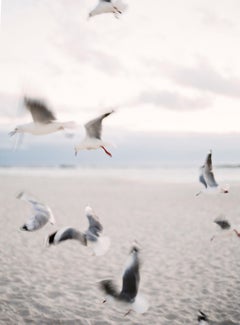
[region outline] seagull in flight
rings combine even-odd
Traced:
[[[26,231],[35,231],[41,228],[49,222],[52,224],[55,224],[55,219],[53,214],[50,208],[46,205],[37,201],[36,199],[29,196],[24,192],[20,192],[17,197],[17,198],[25,201],[30,204],[31,204],[33,212],[33,213],[28,220],[20,229]]]
[[[215,223],[220,227],[221,231],[222,232],[218,234],[213,236],[211,239],[211,241],[213,241],[215,237],[219,236],[220,235],[233,235],[235,234],[239,239],[240,237],[240,232],[238,230],[239,226],[232,226],[230,222],[223,216],[220,216],[214,220],[214,224]]]
[[[207,325],[209,324],[209,320],[206,314],[199,310],[199,314],[197,320],[198,318],[198,325]]]
[[[220,187],[219,186],[215,179],[212,166],[212,151],[210,150],[206,158],[205,163],[204,165],[200,167],[200,172],[199,181],[204,185],[205,189],[197,193],[196,196],[200,195],[202,193],[228,193],[229,191],[227,187],[224,188]]]
[[[139,313],[145,313],[149,307],[148,303],[145,298],[139,295],[138,293],[140,278],[140,274],[139,270],[140,266],[139,255],[139,248],[135,245],[132,246],[125,268],[122,278],[122,288],[120,293],[116,288],[112,280],[104,280],[100,282],[100,288],[107,296],[103,303],[107,302],[108,296],[113,298],[118,301],[124,302],[129,304],[130,308],[125,316],[129,314],[133,310]]]
[[[127,6],[127,5],[122,2],[122,0],[99,0],[98,4],[97,5],[89,14],[89,18],[93,17],[93,16],[105,13],[113,13],[116,18],[119,18],[119,14],[120,15],[126,10]]]
[[[99,256],[104,255],[108,250],[110,246],[110,241],[109,237],[105,237],[100,235],[103,230],[103,227],[95,213],[91,207],[87,206],[85,209],[85,214],[89,222],[89,226],[87,230],[83,232],[71,227],[66,227],[59,230],[49,235],[46,241],[47,245],[56,245],[64,241],[69,240],[77,240],[84,246],[88,246],[92,248],[94,255]]]
[[[9,133],[10,137],[18,133],[22,134],[25,133],[29,133],[35,135],[43,135],[52,133],[56,132],[60,130],[64,130],[67,128],[73,128],[77,125],[72,121],[66,122],[61,122],[57,120],[54,114],[47,106],[43,101],[37,99],[29,98],[25,96],[23,100],[25,108],[30,112],[32,116],[33,122],[17,126],[14,130]]]
[[[104,119],[113,113],[114,112],[113,110],[109,112],[104,114],[103,114],[96,118],[90,121],[84,125],[85,127],[86,135],[84,139],[79,144],[75,146],[75,155],[77,155],[78,151],[86,149],[89,150],[95,149],[102,148],[106,154],[112,157],[112,154],[104,147],[109,144],[104,142],[103,142],[101,138],[102,128],[102,123],[103,119]]]

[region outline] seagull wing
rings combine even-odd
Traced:
[[[114,283],[113,284],[112,280],[104,280],[99,283],[99,285],[101,290],[105,292],[104,293],[111,296],[115,298],[119,298],[119,292],[118,292],[116,287]]]
[[[206,182],[203,174],[204,170],[204,166],[200,167],[200,171],[199,180],[207,189],[207,183]]]
[[[26,108],[28,109],[32,116],[34,122],[41,123],[50,123],[55,120],[56,120],[56,118],[52,111],[45,105],[45,103],[39,100],[24,97],[24,103]]]
[[[111,112],[106,113],[100,116],[99,117],[92,120],[85,124],[85,126],[86,132],[88,137],[93,138],[101,139],[102,127],[102,120],[114,112],[115,111],[111,111]]]
[[[206,158],[206,159],[203,171],[203,175],[206,182],[209,187],[217,187],[218,185],[218,184],[215,179],[214,174],[212,170],[212,152],[210,151]]]
[[[231,228],[231,225],[227,219],[220,217],[219,217],[215,219],[214,222],[215,223],[219,226],[222,228],[220,229],[226,230]]]
[[[47,223],[49,218],[48,215],[39,212],[39,213],[36,214],[30,217],[28,221],[20,228],[22,230],[33,231],[37,230],[41,228]]]
[[[31,197],[24,192],[20,192],[17,197],[19,199],[25,201],[30,204],[31,204],[33,216],[28,220],[33,220],[28,222],[31,224],[39,222],[40,222],[41,224],[40,219],[45,220],[46,218],[46,222],[43,225],[36,229],[42,228],[41,227],[49,220],[51,224],[54,224],[56,222],[53,214],[51,209],[46,205],[37,201],[35,198]],[[36,219],[34,222],[34,218]]]
[[[56,232],[55,232],[48,236],[48,242],[49,244],[53,243],[57,243],[56,244],[66,240],[76,240],[80,241],[82,245],[86,246],[86,239],[84,234],[77,230],[73,228],[63,228]]]
[[[87,232],[93,234],[93,235],[98,237],[100,232],[102,232],[103,228],[102,224],[99,222],[98,218],[90,207],[87,207],[86,210],[86,217],[87,217],[89,222],[89,226]]]
[[[138,249],[134,247],[133,247],[128,260],[127,263],[123,276],[122,281],[122,289],[120,295],[121,299],[129,302],[133,300],[136,296],[137,295],[140,278],[139,270],[139,266]]]

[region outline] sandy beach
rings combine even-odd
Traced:
[[[229,325],[240,324],[240,260],[239,256],[240,239],[236,237],[217,238],[210,243],[211,236],[215,234],[217,228],[212,221],[220,214],[225,214],[232,223],[240,223],[240,208],[239,204],[240,182],[232,183],[229,195],[194,196],[202,186],[197,183],[174,183],[142,179],[128,179],[118,174],[107,177],[85,175],[56,177],[47,175],[32,175],[1,173],[0,180],[2,187],[0,199],[1,232],[0,239],[1,284],[0,307],[0,324],[83,324],[94,325],[117,324],[129,324],[192,325],[197,324],[197,314],[199,309],[205,312],[213,324]],[[97,282],[103,279],[113,278],[120,287],[122,270],[134,239],[142,246],[141,253],[142,263],[140,288],[139,292],[149,300],[150,307],[146,314],[140,315],[133,312],[124,318],[126,308],[111,303],[102,304],[105,295],[99,290]],[[47,235],[63,226],[73,226],[85,231],[87,227],[87,221],[84,215],[84,207],[89,204],[96,212],[104,226],[104,234],[111,238],[111,247],[106,255],[99,257],[92,256],[91,251],[72,240],[50,248],[44,247],[44,241]],[[23,189],[51,207],[57,222],[54,226],[49,224],[40,230],[32,233],[20,231],[19,227],[25,222],[30,214],[29,206],[24,202],[16,199],[16,195]]]

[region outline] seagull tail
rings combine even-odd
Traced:
[[[105,255],[106,253],[109,249],[111,242],[109,237],[100,236],[102,237],[98,237],[97,241],[93,243],[92,242],[92,247],[94,254],[94,255],[99,256]]]
[[[140,314],[141,314],[145,313],[148,309],[149,308],[149,304],[148,300],[143,296],[144,295],[138,294],[135,299],[134,304],[133,302],[132,308],[134,311]]]

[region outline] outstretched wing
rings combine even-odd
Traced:
[[[36,99],[32,99],[27,97],[24,97],[24,102],[25,106],[30,112],[32,116],[34,122],[43,123],[49,123],[55,120],[56,120],[56,118],[52,111],[46,106],[44,102],[41,101]]]
[[[47,239],[48,244],[55,244],[59,243],[63,241],[70,240],[77,240],[81,242],[81,244],[86,246],[86,239],[84,234],[77,230],[73,228],[65,228],[58,230],[59,231],[53,233],[48,236],[48,241]]]
[[[139,264],[138,249],[135,247],[133,247],[130,254],[123,276],[122,281],[122,289],[120,295],[121,299],[129,302],[133,300],[136,296],[137,295],[140,278],[139,269]]]
[[[104,280],[99,283],[99,285],[101,290],[105,292],[104,293],[111,296],[115,298],[118,298],[119,296],[119,294],[115,285],[112,281],[113,280]]]
[[[226,230],[231,228],[231,225],[227,219],[220,217],[219,217],[215,219],[214,222],[215,223],[219,226],[222,228],[220,229]]]
[[[206,188],[207,188],[207,184],[203,175],[204,170],[204,166],[202,166],[201,168],[200,166],[200,171],[199,180],[205,187]]]
[[[99,117],[92,120],[85,124],[85,126],[86,132],[88,137],[93,138],[101,139],[102,127],[102,120],[114,112],[113,109],[112,111],[104,114],[100,116]]]
[[[218,185],[218,184],[215,179],[214,174],[212,170],[212,152],[210,151],[207,156],[206,159],[203,171],[203,175],[206,182],[209,187],[217,187]]]
[[[25,201],[30,204],[31,204],[34,216],[41,215],[45,216],[46,219],[50,221],[51,224],[55,224],[55,219],[51,209],[46,205],[38,201],[33,197],[30,196],[24,192],[20,192],[17,196],[17,198]],[[33,216],[32,218],[34,218]]]
[[[85,208],[86,217],[87,217],[89,222],[89,226],[87,232],[93,234],[93,235],[98,237],[100,232],[102,232],[103,228],[102,224],[99,222],[98,218],[95,214],[92,208],[88,207]]]

